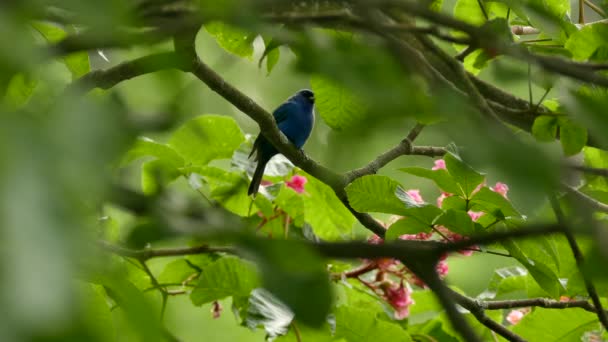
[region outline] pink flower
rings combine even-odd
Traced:
[[[414,201],[415,202],[420,204],[424,203],[424,201],[420,194],[420,190],[416,189],[409,189],[411,190],[407,190],[406,192]]]
[[[495,192],[500,194],[505,198],[507,198],[507,193],[509,189],[509,188],[506,184],[501,182],[497,182],[494,187],[491,187],[490,189]]]
[[[444,278],[448,273],[449,269],[447,262],[444,258],[443,260],[440,260],[436,266],[436,270],[440,278]]]
[[[443,159],[439,159],[434,161],[434,166],[430,169],[433,170],[438,170],[442,169],[447,170],[445,162]]]
[[[525,314],[523,311],[519,310],[511,310],[506,318],[507,321],[513,325],[518,324],[524,316]]]
[[[474,222],[478,220],[480,217],[484,215],[484,212],[477,212],[469,210],[467,213]]]
[[[384,242],[382,238],[375,234],[374,234],[368,238],[368,242],[372,244],[382,244]]]
[[[442,193],[437,199],[437,205],[438,207],[442,207],[442,204],[445,198],[452,196],[452,194],[443,192]]]
[[[386,298],[389,303],[395,310],[395,319],[400,320],[409,317],[409,306],[415,303],[414,302],[411,296],[411,290],[407,287],[404,286],[403,279],[398,287],[394,283],[389,287],[385,289],[385,294]]]
[[[260,183],[260,185],[265,186],[265,187],[274,184],[270,181],[266,180],[262,180]]]
[[[304,186],[307,182],[307,178],[303,176],[298,175],[294,175],[289,181],[286,181],[286,185],[294,190],[299,193],[303,193],[304,191]]]
[[[404,240],[425,240],[429,239],[432,235],[432,233],[422,232],[415,234],[405,234],[400,236],[399,239]]]

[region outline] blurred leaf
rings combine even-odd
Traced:
[[[476,171],[471,167],[463,162],[460,158],[451,153],[447,153],[444,158],[448,172],[458,184],[460,189],[458,193],[462,195],[466,198],[470,198],[472,193],[485,179],[484,175]]]
[[[308,325],[318,327],[325,321],[331,304],[331,296],[328,276],[325,262],[314,249],[300,242],[292,241],[249,240],[245,241],[245,245],[253,259],[261,270],[263,287],[269,291],[294,312],[297,320]]]
[[[16,109],[26,104],[29,100],[32,95],[38,84],[38,80],[29,77],[22,73],[18,73],[12,77],[6,90],[5,101],[8,107],[12,109]]]
[[[602,23],[597,23],[599,24],[586,25],[577,32],[571,35],[566,42],[565,47],[572,53],[572,57],[576,60],[584,61],[590,58],[596,51],[599,47],[605,47],[608,43],[608,26]]]
[[[244,136],[240,128],[236,123],[234,119],[226,116],[212,115],[203,115],[189,121],[174,132],[169,142],[169,146],[173,147],[184,159],[186,164],[195,165],[205,165],[212,160],[217,159],[230,158],[234,152],[244,140]]]
[[[200,272],[188,263],[186,258],[181,258],[171,262],[166,265],[161,273],[157,277],[158,282],[164,284],[180,284],[189,278],[194,276]],[[209,259],[209,263],[213,262]],[[192,282],[190,283],[194,284],[197,282]],[[194,266],[199,267],[198,264]]]
[[[565,155],[570,156],[579,153],[586,144],[587,142],[587,130],[581,126],[569,119],[560,117],[558,121],[560,128],[560,141]]]
[[[361,123],[366,115],[366,109],[363,103],[348,89],[328,79],[317,76],[313,76],[310,81],[312,89],[315,94],[315,108],[326,123],[332,128],[338,130],[347,129]]]
[[[480,4],[478,0],[458,0],[455,5],[454,10],[454,16],[459,19],[475,25],[480,25],[487,21],[486,20],[480,7]],[[505,18],[508,8],[505,4],[499,2],[481,1],[489,18],[488,19],[499,17]]]
[[[394,240],[399,238],[399,236],[406,234],[416,234],[422,232],[429,232],[432,230],[431,225],[422,222],[416,219],[407,217],[397,221],[390,226],[385,236],[385,240]]]
[[[558,124],[558,118],[555,116],[545,115],[541,115],[536,118],[532,127],[532,133],[535,138],[539,141],[546,142],[552,142],[556,139]]]
[[[72,75],[72,79],[74,80],[88,73],[90,70],[89,56],[87,51],[82,51],[69,54],[62,58],[64,63]],[[49,43],[56,43],[67,37],[67,33],[61,28],[53,24],[42,22],[32,22],[31,24]]]
[[[403,329],[397,324],[376,318],[375,314],[361,307],[346,306],[342,306],[337,308],[335,312],[336,324],[335,337],[340,338],[344,338],[350,342],[366,342],[374,340],[381,341],[401,341],[406,342],[413,341],[407,331]]]
[[[469,215],[465,211],[461,211],[452,209],[449,209],[446,211],[435,220],[434,224],[443,226],[447,228],[451,231],[458,234],[465,235],[472,235],[480,232],[484,229],[477,223],[473,222]]]
[[[181,173],[163,160],[153,160],[142,164],[142,175],[141,184],[143,193],[149,195],[158,193],[162,187],[173,181],[181,175]]]
[[[203,269],[196,287],[191,293],[190,298],[193,304],[197,306],[230,296],[248,296],[254,288],[258,287],[259,283],[258,275],[254,266],[247,262],[234,257],[223,257]]]
[[[348,209],[342,203],[335,194],[331,188],[317,180],[313,177],[306,174],[308,181],[305,189],[306,193],[301,197],[304,201],[305,215],[305,220],[312,228],[315,234],[320,238],[326,240],[337,240],[343,238],[351,233],[355,219]]]
[[[596,148],[590,147],[586,147],[583,149],[584,155],[584,163],[586,166],[598,168],[604,168],[608,169],[608,152]],[[604,191],[608,191],[608,178],[597,175],[594,175],[586,173],[584,176],[586,181],[587,187],[592,190]]]
[[[379,212],[406,215],[406,207],[395,194],[396,190],[400,188],[400,184],[388,177],[377,175],[366,175],[355,180],[345,188],[348,198],[349,204],[356,210],[360,212]]]
[[[602,148],[608,147],[608,138],[605,133],[608,129],[608,119],[605,114],[605,110],[608,106],[608,93],[605,89],[599,88],[592,88],[582,87],[576,92],[571,92],[564,100],[564,104],[569,111],[574,114],[576,120],[581,123],[589,130],[590,134]]]
[[[532,312],[524,316],[518,324],[513,327],[513,331],[529,341],[580,341],[583,334],[587,331],[592,330],[598,327],[597,315],[578,308],[574,308],[566,310],[556,310],[540,308],[535,308]],[[547,322],[550,322],[551,328],[547,330]]]
[[[399,169],[401,171],[417,176],[429,179],[433,181],[443,192],[455,194],[460,192],[460,188],[452,176],[445,170],[441,169],[437,170],[433,170],[419,167],[408,167]]]
[[[249,33],[239,28],[231,26],[219,21],[213,21],[204,25],[207,32],[214,37],[219,45],[227,51],[241,57],[252,57],[253,53],[253,42],[257,35]]]

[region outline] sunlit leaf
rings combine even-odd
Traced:
[[[194,305],[200,305],[231,296],[248,296],[254,288],[258,287],[259,283],[258,275],[254,266],[247,262],[234,257],[224,257],[204,268],[195,289],[191,292],[190,299]]]

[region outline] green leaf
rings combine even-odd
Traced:
[[[220,46],[227,51],[241,57],[252,57],[254,49],[253,48],[253,42],[257,35],[249,33],[241,29],[223,23],[219,21],[214,21],[204,24],[205,28],[208,33],[215,38],[215,39]]]
[[[253,239],[245,242],[245,246],[249,249],[250,254],[261,270],[263,287],[269,291],[294,312],[298,321],[308,325],[318,327],[325,322],[331,303],[331,295],[328,276],[325,262],[313,248],[300,242],[287,240],[276,241]]]
[[[169,142],[169,146],[173,147],[175,151],[184,158],[186,164],[195,165],[205,165],[212,160],[217,159],[230,158],[234,152],[244,140],[244,135],[234,119],[226,116],[212,115],[203,115],[189,121],[174,132]]]
[[[121,162],[122,165],[126,164],[134,160],[145,157],[154,157],[171,165],[176,168],[182,167],[184,164],[184,160],[174,149],[167,145],[158,143],[148,138],[140,137],[135,142],[134,146],[129,149],[123,158]]]
[[[409,218],[405,217],[397,221],[390,226],[385,236],[385,240],[394,240],[399,238],[399,236],[406,234],[416,234],[422,232],[430,232],[432,229],[430,225],[413,218]]]
[[[343,238],[351,233],[355,220],[354,216],[350,212],[342,203],[331,188],[308,174],[304,174],[308,180],[305,188],[306,192],[301,198],[303,199],[305,211],[305,220],[312,228],[315,234],[320,238],[326,240],[335,240]]]
[[[485,299],[492,299],[506,295],[509,295],[514,293],[525,292],[527,288],[526,278],[528,274],[527,270],[519,266],[512,266],[496,269],[491,277],[487,289],[479,296]]]
[[[590,330],[595,330],[599,326],[596,315],[579,308],[574,308],[566,310],[556,310],[540,308],[535,308],[532,312],[526,315],[517,325],[513,327],[513,331],[521,336],[525,339],[532,341],[581,341],[584,333]],[[550,329],[546,328],[548,323],[550,324]]]
[[[435,220],[434,224],[444,226],[453,232],[463,235],[471,235],[479,232],[483,230],[483,229],[480,225],[473,222],[469,215],[465,211],[461,211],[452,209],[449,209],[440,216]]]
[[[29,100],[32,95],[38,84],[38,80],[31,78],[27,76],[22,73],[16,73],[11,79],[6,90],[5,100],[8,107],[12,109],[16,109],[25,105]]]
[[[586,166],[597,168],[608,168],[608,152],[596,148],[590,147],[585,147],[583,151],[584,151],[584,162]],[[603,191],[608,191],[608,178],[596,175],[587,174],[585,174],[585,178],[587,186],[590,190]]]
[[[498,193],[495,192],[484,186],[478,192],[474,194],[470,201],[470,208],[473,210],[481,210],[485,212],[493,214],[496,209],[500,210],[505,217],[521,217],[521,215],[513,206],[511,202]]]
[[[379,212],[396,214],[407,215],[406,206],[402,202],[395,194],[400,185],[399,183],[386,176],[374,175],[367,175],[356,179],[345,188],[348,198],[349,204],[356,210],[360,212]]]
[[[280,49],[276,48],[271,51],[266,55],[266,59],[267,75],[269,75],[277,64],[279,60],[280,56]]]
[[[259,287],[259,279],[255,267],[249,263],[240,259],[233,257],[224,257],[204,268],[196,287],[191,293],[190,298],[193,304],[199,306],[206,303],[232,296],[248,296],[254,288]]]
[[[551,142],[556,139],[558,124],[558,120],[556,116],[542,115],[536,118],[532,127],[532,133],[535,138],[539,141],[544,142]]]
[[[329,79],[317,76],[313,76],[310,81],[312,89],[315,94],[315,109],[327,124],[327,125],[336,130],[348,129],[361,123],[366,118],[366,109],[362,102],[349,90]]]
[[[458,0],[454,8],[454,16],[459,19],[475,25],[482,25],[486,20],[480,7],[478,0]],[[508,8],[505,4],[498,2],[481,1],[490,20],[497,17],[506,17],[506,15]]]
[[[293,219],[296,226],[302,226],[304,222],[305,214],[304,201],[301,195],[299,194],[291,188],[286,186],[282,186],[279,192],[279,194],[275,199],[275,203]]]
[[[90,66],[88,52],[84,51],[69,54],[62,58],[64,63],[70,72],[73,80],[77,79],[86,74],[90,71]],[[34,22],[30,24],[50,43],[56,43],[67,37],[67,33],[61,28],[53,24],[42,22]]]
[[[160,160],[153,160],[142,164],[142,176],[141,180],[142,190],[144,194],[155,194],[159,192],[163,186],[168,184],[176,179],[181,175],[180,171],[164,161]]]
[[[467,204],[466,200],[459,196],[455,195],[454,196],[450,196],[445,198],[442,203],[441,208],[444,210],[453,209],[463,211],[467,211]]]
[[[416,176],[432,180],[443,192],[455,194],[460,192],[460,188],[454,179],[447,171],[442,169],[436,170],[432,170],[424,168],[418,167],[409,167],[405,168],[400,168],[399,170]]]
[[[385,320],[378,319],[375,314],[361,307],[342,306],[337,308],[335,313],[336,323],[335,338],[343,338],[350,342],[386,341],[397,342],[408,342],[413,341],[411,337],[406,330],[402,329],[399,325]]]
[[[182,258],[173,261],[167,264],[164,268],[162,272],[158,275],[157,279],[159,283],[170,284],[179,284],[189,278],[194,276],[200,272],[194,268],[188,263],[186,258]]]
[[[587,142],[587,130],[583,127],[569,119],[560,117],[559,121],[560,131],[560,139],[563,150],[566,156],[570,156],[579,153],[586,144]]]
[[[576,60],[585,61],[589,59],[600,47],[605,47],[608,43],[608,26],[603,23],[597,23],[599,24],[586,25],[581,29],[570,36],[565,44],[566,49],[572,53],[572,57]]]
[[[216,167],[205,166],[207,167],[197,167],[184,169],[185,173],[194,173],[200,175],[209,186],[210,190],[210,196],[221,204],[226,209],[240,216],[248,216],[257,212],[253,207],[250,211],[251,198],[247,194],[247,189],[249,185],[249,181],[242,173],[226,171]]]
[[[451,153],[447,153],[444,157],[447,170],[459,186],[460,190],[458,193],[462,195],[466,198],[470,198],[473,191],[484,181],[485,177],[484,175],[476,171],[468,165],[463,162],[459,157]]]
[[[526,267],[530,274],[548,295],[553,298],[558,298],[562,292],[563,288],[554,270],[552,270],[547,264],[554,262],[546,257],[539,257],[538,253],[534,256],[528,256],[527,253],[534,253],[543,247],[540,243],[536,244],[532,243],[527,245],[528,248],[524,249],[521,241],[503,241],[502,244],[513,257]]]

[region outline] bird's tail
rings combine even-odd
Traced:
[[[261,158],[259,158],[257,166],[254,173],[248,190],[248,195],[254,195],[254,197],[257,193],[263,177],[266,164],[267,164],[268,160],[259,156]]]

